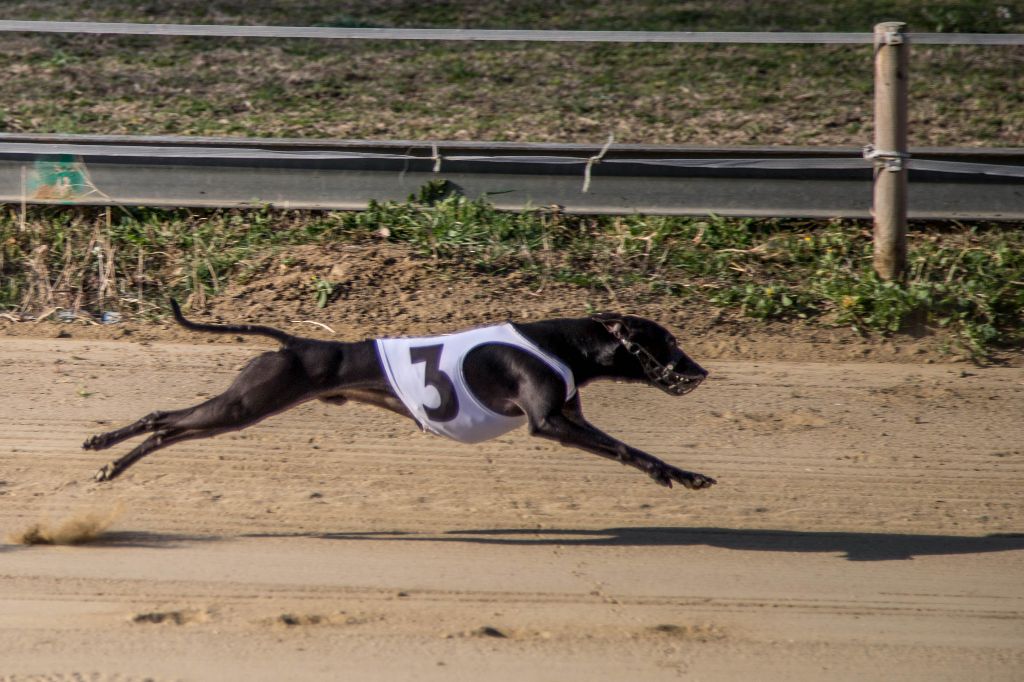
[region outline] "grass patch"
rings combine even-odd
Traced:
[[[0,97],[0,132],[229,135],[254,136],[598,142],[612,132],[619,142],[678,144],[787,144],[862,145],[871,139],[871,46],[540,44],[224,39],[8,34],[0,47],[0,66],[8,79]],[[7,3],[0,15],[14,20],[30,18],[305,25],[437,26],[649,30],[817,30],[869,32],[876,21],[897,17],[907,20],[912,31],[1024,31],[1024,12],[1019,3],[973,0],[753,3],[742,0],[620,3],[604,2],[331,2],[285,3],[113,1],[86,8],[44,0]],[[912,145],[1024,145],[1024,90],[1018,86],[1024,55],[1014,48],[915,46],[912,55],[910,131]]]
[[[0,216],[0,308],[39,314],[61,307],[99,314],[106,309],[145,316],[157,314],[168,294],[189,299],[200,307],[229,283],[261,276],[256,263],[266,252],[301,244],[354,243],[385,240],[405,244],[443,266],[497,275],[516,272],[535,282],[555,281],[596,289],[628,289],[658,296],[681,297],[762,320],[807,319],[823,325],[845,325],[867,333],[889,334],[930,329],[944,334],[972,355],[983,359],[992,349],[1024,343],[1024,233],[1008,226],[924,225],[911,233],[909,279],[904,287],[878,280],[871,268],[871,237],[866,223],[636,216],[622,217],[579,217],[544,211],[500,212],[488,203],[445,194],[440,186],[430,186],[405,203],[373,203],[365,212],[199,211],[34,208],[24,226],[12,209]],[[331,282],[311,278],[308,295],[320,306],[330,305]]]

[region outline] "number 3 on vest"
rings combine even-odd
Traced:
[[[425,363],[425,373],[424,382],[426,386],[435,388],[440,396],[440,404],[435,407],[423,406],[426,413],[433,421],[444,422],[450,421],[456,417],[459,411],[459,404],[453,383],[449,375],[439,369],[440,361],[443,348],[443,343],[434,345],[415,347],[410,348],[410,359],[413,364]]]

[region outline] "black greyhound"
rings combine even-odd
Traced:
[[[660,484],[671,488],[674,481],[694,490],[714,485],[714,478],[679,469],[603,433],[584,419],[577,387],[599,378],[644,382],[677,396],[695,389],[708,374],[679,348],[675,338],[663,327],[642,317],[604,313],[583,318],[550,320],[504,326],[505,331],[526,340],[520,345],[488,341],[472,347],[458,363],[457,371],[441,372],[437,360],[448,337],[434,337],[411,349],[411,363],[421,363],[419,381],[436,390],[442,404],[424,410],[443,422],[459,411],[458,394],[451,390],[456,373],[464,384],[463,407],[472,402],[485,408],[482,412],[508,420],[525,418],[531,434],[606,457],[643,471]],[[207,437],[244,428],[313,398],[337,405],[353,400],[380,406],[427,424],[396,389],[381,346],[374,340],[350,343],[296,337],[275,328],[255,325],[221,325],[194,323],[184,318],[176,301],[170,303],[176,322],[193,331],[269,336],[280,342],[281,349],[255,357],[224,393],[194,407],[169,412],[155,411],[129,426],[87,438],[82,448],[102,450],[141,433],[153,433],[126,455],[100,468],[95,477],[98,482],[114,479],[141,458],[158,449],[183,440]]]

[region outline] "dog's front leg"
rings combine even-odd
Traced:
[[[567,405],[565,410],[568,414],[558,413],[539,419],[530,419],[531,434],[557,441],[563,445],[574,447],[632,466],[646,473],[659,484],[670,487],[677,482],[691,489],[704,489],[716,483],[715,479],[698,473],[682,470],[640,450],[632,447],[602,432],[584,419],[577,400]]]

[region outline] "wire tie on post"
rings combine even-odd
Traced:
[[[591,179],[591,170],[593,165],[600,162],[614,141],[614,135],[610,134],[607,141],[598,154],[588,158],[585,169],[584,177],[584,181],[582,189],[582,193],[588,193]]]
[[[438,147],[436,143],[432,143],[432,160],[434,161],[433,172],[438,173],[441,171],[442,157],[439,152]]]
[[[884,35],[884,44],[889,46],[894,45],[902,45],[905,41],[904,34],[897,31],[887,31]]]
[[[875,148],[873,144],[867,144],[863,149],[863,158],[874,161],[883,165],[885,169],[894,172],[902,171],[906,166],[910,158],[910,154],[891,150],[880,150]]]

